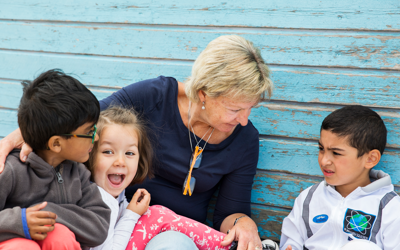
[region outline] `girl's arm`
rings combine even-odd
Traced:
[[[125,250],[131,237],[131,236],[136,224],[141,216],[147,209],[149,205],[150,199],[150,194],[146,190],[142,189],[138,189],[129,204],[126,200],[124,194],[122,194],[123,199],[118,205],[118,200],[113,197],[100,187],[99,187],[103,200],[111,209],[111,214],[110,225],[107,238],[105,242],[101,245],[90,249],[91,250]]]
[[[110,226],[108,231],[108,235],[106,241],[102,244],[96,247],[90,248],[90,250],[122,250],[126,249],[129,239],[136,224],[140,217],[141,216],[131,211],[126,209],[128,203],[125,199],[119,207],[118,203],[113,196],[110,198],[115,200],[113,201],[109,199],[104,199],[103,192],[107,191],[101,190],[104,202],[110,207],[111,211]],[[119,213],[121,209],[121,214]],[[118,221],[119,215],[120,217]]]

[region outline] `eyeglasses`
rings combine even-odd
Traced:
[[[188,192],[190,197],[191,196],[195,187],[196,180],[193,176],[192,178],[192,172],[193,168],[199,168],[200,164],[201,164],[202,156],[203,149],[202,149],[198,146],[195,147],[195,152],[193,152],[190,162],[190,168],[186,177],[185,181],[183,185],[183,195],[187,195]]]
[[[95,138],[97,132],[97,128],[95,123],[93,132],[91,132],[92,134],[83,135],[81,134],[61,134],[61,136],[70,136],[78,138],[78,137],[81,138],[91,138],[92,140],[92,144],[94,144]]]

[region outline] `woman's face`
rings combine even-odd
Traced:
[[[227,133],[232,131],[239,124],[242,126],[246,126],[248,122],[248,118],[251,112],[251,110],[258,102],[257,100],[246,102],[242,101],[238,98],[235,99],[227,97],[221,96],[214,98],[206,96],[205,99],[205,110],[206,118],[205,118],[210,125],[219,131]]]

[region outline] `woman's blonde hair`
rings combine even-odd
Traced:
[[[131,126],[135,131],[138,137],[138,141],[139,161],[137,171],[135,176],[130,185],[140,183],[147,177],[153,177],[152,165],[153,151],[151,144],[146,131],[146,127],[142,121],[138,117],[135,110],[131,109],[127,109],[119,106],[112,106],[107,109],[101,112],[97,125],[97,134],[101,137],[102,132],[107,125],[117,124],[118,125]],[[94,170],[96,162],[96,156],[98,149],[98,141],[95,143],[89,159],[88,167],[92,174],[92,180],[94,175]]]
[[[211,97],[226,96],[232,98],[241,98],[246,101],[260,100],[266,98],[266,93],[269,99],[272,96],[273,84],[270,78],[270,72],[268,67],[261,56],[260,51],[249,41],[237,35],[228,35],[226,36],[221,36],[210,42],[197,58],[192,68],[192,73],[185,83],[185,88],[186,94],[192,102],[199,102],[198,91],[201,90]]]

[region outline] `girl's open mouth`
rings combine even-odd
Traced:
[[[110,174],[109,173],[108,178],[111,184],[112,184],[116,186],[117,186],[121,185],[124,179],[125,179],[125,175],[123,174]]]

